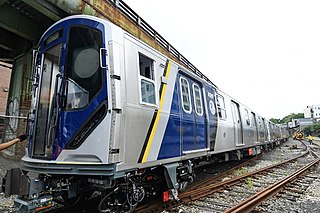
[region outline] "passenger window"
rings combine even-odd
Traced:
[[[245,117],[246,123],[249,127],[250,125],[249,112],[246,108],[245,111]]]
[[[217,95],[217,105],[219,117],[222,119],[226,119],[226,113],[225,104],[223,96],[219,95]]]
[[[256,125],[256,121],[257,123],[256,119],[256,115],[252,112],[251,111],[252,125],[254,128]]]
[[[181,77],[180,80],[180,87],[181,93],[182,105],[183,109],[186,113],[190,114],[192,110],[191,108],[190,93],[189,83],[185,78]]]
[[[154,72],[154,61],[151,59],[139,53],[139,62],[140,76],[141,96],[141,102],[145,104],[156,105],[156,95],[155,91]]]
[[[201,91],[199,86],[195,84],[193,84],[193,92],[195,103],[195,107],[196,113],[200,116],[204,115],[203,114],[202,103]]]
[[[262,131],[262,124],[261,119],[258,115],[258,121],[259,127],[259,131]]]

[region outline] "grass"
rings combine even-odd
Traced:
[[[247,180],[247,185],[250,190],[253,186],[253,182],[251,177],[248,177]]]

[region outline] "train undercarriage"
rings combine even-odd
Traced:
[[[178,191],[184,190],[189,183],[193,182],[194,178],[193,165],[190,161],[186,161],[167,168],[162,166],[138,170],[134,172],[128,172],[125,176],[120,178],[108,177],[102,175],[98,176],[68,175],[60,175],[38,174],[31,172],[27,172],[17,168],[8,171],[3,181],[3,190],[7,196],[17,193],[18,197],[15,201],[15,207],[18,212],[42,212],[58,208],[72,206],[78,203],[95,199],[99,199],[98,212],[130,212],[134,210],[138,203],[145,201],[156,196],[163,196],[164,202],[173,199],[178,200]]]
[[[264,146],[218,154],[172,164],[137,170],[133,172],[129,172],[121,177],[97,175],[93,176],[75,175],[58,175],[40,174],[32,172],[27,172],[18,168],[8,171],[3,181],[3,190],[7,196],[17,193],[19,197],[15,200],[15,206],[18,212],[42,212],[58,208],[72,206],[78,203],[87,202],[94,199],[98,201],[98,212],[132,212],[140,202],[145,202],[157,196],[165,202],[171,200],[179,201],[178,192],[185,190],[189,184],[193,182],[195,178],[195,168],[209,163],[233,160],[239,160],[246,156],[253,156],[261,153],[262,149],[270,149],[274,144],[272,143],[267,146]]]

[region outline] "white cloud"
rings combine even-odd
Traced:
[[[302,112],[307,105],[320,104],[320,94],[319,90],[320,80],[320,27],[320,1],[281,0],[259,1],[255,0],[203,1],[179,0],[172,1],[168,0],[157,1],[139,0],[124,0],[132,8],[179,51],[215,83],[219,87],[227,93],[260,114],[269,118],[274,117],[281,118],[288,114]]]

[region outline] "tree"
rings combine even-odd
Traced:
[[[279,124],[279,121],[281,121],[281,119],[273,118],[271,118],[270,121],[276,124]]]
[[[292,121],[292,119],[295,119],[304,118],[304,114],[303,113],[299,113],[295,114],[296,113],[290,113],[292,114],[285,116],[282,120],[281,118],[281,123],[287,123]]]
[[[275,118],[271,118],[270,121],[276,124],[286,123],[287,125],[287,123],[292,121],[292,119],[295,119],[304,118],[304,114],[303,113],[299,113],[295,114],[296,113],[292,113],[288,115],[281,119]]]
[[[306,136],[309,135],[319,135],[320,133],[320,124],[314,124],[309,126],[308,126],[303,129],[303,131]]]

